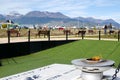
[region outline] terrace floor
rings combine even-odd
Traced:
[[[82,80],[81,77],[81,70],[77,69],[74,65],[62,64],[55,64],[57,63],[46,66],[35,69],[28,71],[20,73],[6,77],[2,78],[0,78],[0,80]],[[115,69],[114,68],[110,68],[112,69],[103,72],[104,77],[105,78],[101,80],[113,80],[111,79],[114,73],[115,73]],[[117,78],[114,80],[120,80],[120,71],[117,75]]]

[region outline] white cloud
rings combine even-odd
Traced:
[[[24,14],[24,12],[29,11],[30,8],[27,8],[26,4],[27,6],[27,4],[28,3],[24,2],[19,1],[21,2],[17,1],[13,0],[14,1],[10,0],[6,0],[8,1],[5,0],[4,1],[0,1],[0,3],[2,3],[0,6],[0,12],[3,12],[1,13],[6,14],[12,11],[16,11],[21,12],[21,10]],[[25,10],[26,10],[27,11],[25,11]]]
[[[70,17],[75,17],[79,16],[86,17],[93,17],[100,18],[104,19],[111,18],[118,20],[119,20],[120,14],[119,16],[120,11],[119,10],[115,10],[117,11],[113,13],[111,9],[109,9],[109,7],[115,7],[115,9],[119,9],[120,1],[118,0],[61,0],[63,1],[59,0],[0,0],[0,14],[8,14],[9,12],[16,11],[22,14],[26,14],[27,12],[36,10],[39,11],[45,11],[56,12],[60,12]],[[108,13],[101,14],[97,13],[93,14],[91,11],[90,13],[91,9],[96,8],[94,11],[96,12],[98,11],[97,9],[98,7],[102,9],[104,10],[102,11],[105,11],[104,8],[108,8],[107,10],[110,12],[111,10],[111,13],[107,14]]]
[[[111,6],[119,5],[120,3],[120,1],[118,0],[95,0],[93,1],[92,1],[91,5],[92,3],[92,5],[100,7]]]

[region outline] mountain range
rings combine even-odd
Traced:
[[[120,26],[120,24],[115,21],[112,19],[100,20],[102,19],[97,19],[90,17],[86,18],[82,17],[78,17],[72,18],[63,14],[59,12],[54,12],[42,11],[44,12],[38,11],[32,11],[30,12],[26,13],[28,14],[23,15],[19,13],[15,12],[11,13],[12,14],[4,15],[0,14],[0,22],[2,21],[9,20],[7,19],[13,20],[13,22],[21,24],[37,24],[42,25],[55,26],[59,25],[60,26],[79,26],[77,27],[87,26],[91,27],[95,26],[99,24],[100,26],[109,25],[111,22],[113,26],[118,27]]]

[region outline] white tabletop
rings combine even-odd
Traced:
[[[99,61],[90,61],[84,58],[82,59],[78,59],[72,60],[72,64],[79,66],[83,66],[92,67],[103,67],[110,66],[114,65],[115,62],[111,60],[102,60],[102,59]]]

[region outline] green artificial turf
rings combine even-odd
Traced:
[[[0,78],[3,77],[18,73],[25,71],[26,71],[37,68],[51,64],[55,63],[66,64],[71,64],[71,60],[81,58],[90,58],[94,56],[100,56],[104,59],[110,59],[115,61],[115,65],[117,66],[120,61],[120,42],[114,41],[110,41],[94,40],[80,40],[78,41],[72,42],[64,45],[49,49],[32,54],[24,56],[23,56],[7,59],[2,60],[2,65],[4,65],[0,67]],[[12,60],[14,59],[17,63],[16,63]],[[12,54],[11,52],[10,54]]]

